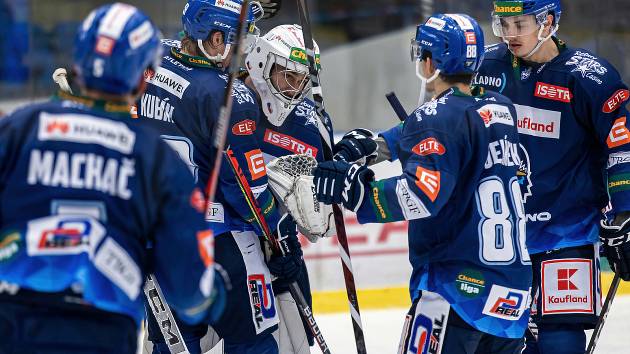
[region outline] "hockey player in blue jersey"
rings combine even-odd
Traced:
[[[184,9],[182,19],[185,35],[182,41],[165,41],[166,54],[161,67],[147,75],[148,89],[137,104],[138,123],[156,128],[187,163],[200,186],[205,186],[213,167],[216,151],[211,144],[228,77],[225,70],[231,59],[231,48],[236,36],[241,1],[189,0]],[[262,234],[253,222],[254,218],[230,168],[221,168],[216,198],[206,216],[215,234],[216,260],[229,276],[232,289],[228,291],[225,314],[212,326],[223,340],[225,353],[278,353],[278,346],[272,334],[277,328],[278,317],[269,269],[266,264],[258,235]],[[228,131],[227,144],[242,168],[271,228],[295,234],[295,223],[290,217],[280,218],[273,196],[268,188],[264,158],[255,134],[260,118],[259,106],[255,92],[238,79],[232,92],[233,104]],[[201,353],[200,340],[207,332],[207,326],[189,326],[177,321],[190,353]],[[149,313],[149,339],[155,344],[154,353],[168,353],[169,349],[153,317]],[[260,5],[254,2],[247,18],[253,45],[257,36],[254,24],[255,14],[261,14]],[[287,256],[295,261],[283,258],[272,260],[287,265],[301,263],[301,253]],[[284,277],[296,277],[295,269],[284,268]]]
[[[0,121],[0,280],[5,290],[0,295],[0,352],[4,354],[23,353],[135,353],[140,322],[143,318],[142,287],[146,275],[152,271],[167,294],[166,301],[189,323],[209,321],[214,278],[212,236],[204,219],[203,195],[195,186],[188,170],[175,153],[151,130],[130,123],[129,107],[144,89],[143,70],[158,65],[160,58],[159,31],[142,12],[130,5],[117,3],[98,8],[88,16],[78,29],[73,60],[82,96],[64,94],[50,102],[26,107]],[[146,252],[148,244],[153,245],[153,253]]]
[[[318,198],[325,203],[339,203],[356,212],[360,223],[409,220],[409,256],[413,269],[410,284],[412,303],[403,331],[399,353],[521,353],[524,332],[527,327],[531,269],[525,242],[525,218],[517,174],[520,163],[515,109],[510,100],[499,94],[470,88],[470,81],[483,60],[483,32],[476,22],[466,15],[437,14],[418,27],[413,54],[418,74],[429,91],[434,91],[435,98],[416,109],[393,134],[385,134],[385,142],[391,156],[396,156],[404,169],[401,176],[373,181],[373,173],[363,165],[347,163],[374,152],[353,148],[369,146],[355,135],[346,136],[336,147],[338,161],[320,163],[313,175]]]
[[[522,159],[520,178],[528,224],[527,245],[532,256],[533,268],[533,293],[532,318],[538,329],[538,344],[528,337],[527,353],[584,353],[586,337],[583,329],[593,328],[598,318],[601,302],[598,232],[602,209],[610,202],[609,216],[616,226],[606,223],[602,234],[613,238],[623,236],[627,232],[618,227],[628,219],[630,208],[629,192],[626,186],[629,181],[630,132],[626,122],[629,113],[626,108],[629,92],[616,70],[607,61],[584,49],[569,47],[556,37],[561,15],[560,0],[530,0],[526,1],[495,1],[492,22],[494,32],[503,42],[486,48],[486,58],[474,82],[508,96],[516,105],[521,144],[519,148]],[[628,268],[620,256],[629,244],[622,244],[605,250],[614,269]]]
[[[260,100],[261,118],[255,133],[260,145],[266,164],[272,164],[275,159],[282,156],[304,154],[321,161],[323,158],[321,134],[326,134],[332,140],[331,120],[326,117],[326,127],[322,126],[316,115],[314,103],[305,97],[310,89],[309,71],[301,27],[296,25],[282,25],[274,28],[260,38],[247,56],[245,63],[248,75],[244,82],[256,92]],[[277,307],[281,318],[278,338],[280,353],[295,354],[310,353],[309,344],[314,344],[310,330],[305,331],[297,306],[288,291],[288,284],[296,278],[309,305],[311,301],[309,281],[305,263],[302,259],[290,258],[279,260],[274,259],[269,265],[272,274],[280,274],[297,271],[296,277],[280,277],[272,283],[277,299]],[[332,236],[334,228],[330,221],[331,208],[308,209],[308,205],[313,205],[313,192],[309,189],[305,202],[298,202],[304,207],[296,208],[286,208],[297,222],[301,230],[313,243],[320,237]],[[272,169],[268,171],[270,186],[277,196],[278,203],[283,209],[291,187],[275,181]],[[295,233],[289,239],[294,246],[294,251],[301,255],[301,251]],[[315,56],[319,59],[319,48],[314,42]],[[299,261],[300,269],[295,269],[295,261]]]

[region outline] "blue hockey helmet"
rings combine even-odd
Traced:
[[[226,44],[232,44],[236,40],[242,1],[243,0],[189,0],[183,9],[182,22],[185,33],[190,37],[198,41],[207,39],[211,32],[216,31],[223,33]],[[261,18],[263,13],[262,6],[257,2],[251,2],[247,20],[248,32],[253,33],[257,30],[254,25],[255,21]]]
[[[553,15],[554,20],[552,24],[555,28],[551,32],[556,33],[562,11],[560,0],[512,0],[510,1],[493,1],[494,9],[492,13],[492,21],[493,33],[499,37],[510,37],[526,35],[533,33],[538,30],[545,24],[549,14]],[[534,20],[524,21],[526,20],[517,21],[523,16],[532,16]],[[510,22],[505,21],[507,17],[512,17]]]
[[[159,66],[161,57],[160,34],[159,30],[154,26],[149,17],[133,6],[121,3],[117,3],[102,6],[92,11],[79,27],[75,42],[75,46],[73,58],[74,66],[79,82],[87,88],[111,94],[120,95],[129,93],[137,88],[145,69]]]
[[[412,61],[421,61],[423,52],[429,52],[437,70],[444,75],[467,74],[474,74],[479,70],[484,56],[484,35],[482,29],[474,19],[464,14],[434,14],[425,23],[417,27],[416,36],[412,41]]]

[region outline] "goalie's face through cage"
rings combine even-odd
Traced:
[[[251,49],[247,56],[245,63],[252,82],[261,100],[261,107],[268,121],[275,126],[281,126],[286,118],[296,106],[305,99],[311,86],[309,78],[309,63],[302,36],[301,26],[295,25],[282,25],[273,29],[262,37],[258,41]],[[318,64],[319,50],[314,42],[315,59]]]

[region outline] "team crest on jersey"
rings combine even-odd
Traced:
[[[273,319],[276,315],[275,302],[275,298],[271,284],[266,281],[264,274],[252,274],[248,276],[248,285],[250,296],[250,301],[252,305],[252,312],[257,331],[261,329],[265,320]]]
[[[422,116],[418,113],[423,113],[424,115],[429,116],[437,115],[439,105],[444,105],[449,97],[453,92],[453,90],[446,94],[442,97],[438,99],[434,99],[430,101],[425,103],[417,109],[416,114],[418,121],[422,121]]]
[[[314,107],[303,101],[298,105],[296,106],[293,112],[296,116],[305,117],[305,125],[312,125],[317,128],[318,122],[317,114]]]
[[[586,52],[576,51],[571,58],[564,64],[567,66],[573,66],[572,72],[580,72],[583,78],[588,78],[594,81],[598,84],[602,83],[601,75],[605,75],[607,73],[608,69],[598,62],[596,57]]]

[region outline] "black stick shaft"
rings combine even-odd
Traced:
[[[359,354],[366,354],[367,352],[360,314],[357,292],[356,287],[342,210],[338,205],[333,205],[333,211],[339,245],[340,254],[351,315],[357,352]],[[312,87],[312,91],[318,117],[320,121],[319,125],[328,128],[323,96],[319,76],[318,64],[315,52],[310,19],[309,14],[307,0],[298,0],[297,2],[300,18],[306,51],[309,63],[309,70]],[[323,154],[325,160],[333,160],[332,143],[330,137],[333,133],[329,131],[321,133]]]
[[[390,104],[400,121],[405,121],[408,116],[408,115],[402,105],[398,98],[394,92],[389,92],[391,93],[386,94],[386,98]]]
[[[593,354],[600,335],[602,331],[604,325],[609,311],[615,296],[621,279],[616,273],[607,294],[604,304],[602,308],[601,313],[595,328],[591,336],[587,349],[587,354]]]

